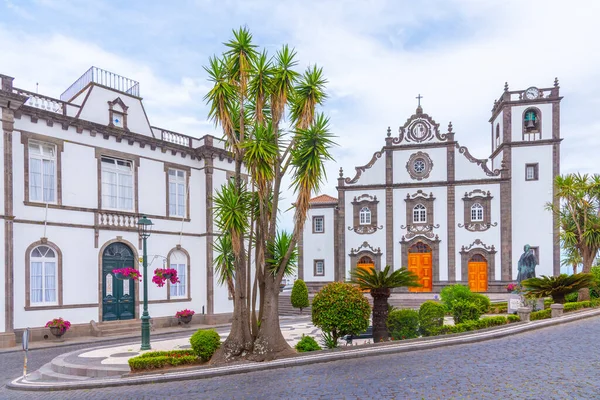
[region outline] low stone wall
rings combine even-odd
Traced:
[[[0,348],[3,348],[14,347],[16,344],[15,334],[13,333],[0,333]]]

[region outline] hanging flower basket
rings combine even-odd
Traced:
[[[48,322],[44,327],[50,328],[51,333],[57,338],[61,338],[66,332],[70,328],[71,324],[70,322],[61,318],[56,318]]]
[[[126,268],[118,269],[111,270],[115,275],[116,278],[122,280],[128,279],[132,279],[136,281],[139,281],[142,275],[141,274],[139,270],[129,267]]]
[[[171,282],[171,284],[175,284],[179,282],[177,274],[177,270],[170,268],[158,268],[160,269],[155,269],[154,274],[152,281],[154,283],[159,287],[163,287],[167,280]]]

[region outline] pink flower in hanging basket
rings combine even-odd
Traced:
[[[169,280],[171,284],[175,284],[179,282],[176,269],[168,268],[159,268],[154,270],[154,275],[151,282],[155,283],[158,287],[163,287],[166,281]]]
[[[132,279],[138,281],[139,281],[142,275],[141,274],[139,270],[129,267],[126,268],[118,269],[111,270],[116,275],[121,275],[116,277],[124,279]]]

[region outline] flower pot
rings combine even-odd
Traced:
[[[129,278],[127,277],[121,273],[115,273],[115,277],[120,280],[124,280]]]
[[[165,280],[170,280],[172,276],[172,274],[168,273],[163,273],[162,275]]]
[[[52,326],[54,327],[49,327],[51,332],[55,337],[55,338],[60,340],[66,331],[60,328],[61,327],[56,327]]]
[[[185,316],[179,317],[180,322],[184,325],[188,325],[191,321],[193,316],[191,315],[187,315],[189,316]]]

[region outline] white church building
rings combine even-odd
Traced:
[[[560,172],[560,100],[558,79],[553,86],[548,88],[530,87],[524,90],[509,90],[508,84],[493,106],[489,131],[491,154],[486,158],[478,158],[457,141],[452,123],[443,129],[420,105],[395,133],[389,128],[382,136],[382,148],[374,148],[374,155],[347,177],[340,167],[336,196],[321,195],[312,199],[306,226],[299,244],[299,278],[304,279],[313,291],[329,282],[348,279],[355,268],[405,267],[419,275],[421,287],[410,291],[437,292],[446,284],[461,283],[478,292],[499,292],[516,279],[518,261],[526,244],[531,245],[538,257],[537,275],[557,275],[560,270],[559,230],[554,215],[544,206],[555,201],[553,180]]]
[[[3,139],[0,187],[3,227],[0,231],[0,257],[2,261],[0,295],[0,347],[13,345],[24,328],[31,327],[34,340],[40,340],[49,331],[43,328],[47,321],[60,316],[74,324],[67,335],[90,335],[128,320],[139,320],[142,305],[141,284],[132,280],[117,280],[112,272],[114,268],[133,267],[141,270],[142,243],[136,223],[143,214],[155,224],[148,242],[149,308],[154,326],[175,324],[174,314],[181,309],[195,310],[195,321],[207,323],[226,320],[234,307],[227,290],[213,279],[213,251],[214,225],[211,198],[226,180],[234,165],[222,141],[211,136],[196,138],[152,126],[144,109],[138,82],[92,67],[57,99],[16,88],[12,77],[1,75],[0,100]],[[154,269],[165,265],[177,269],[180,283],[158,287],[150,281]]]

